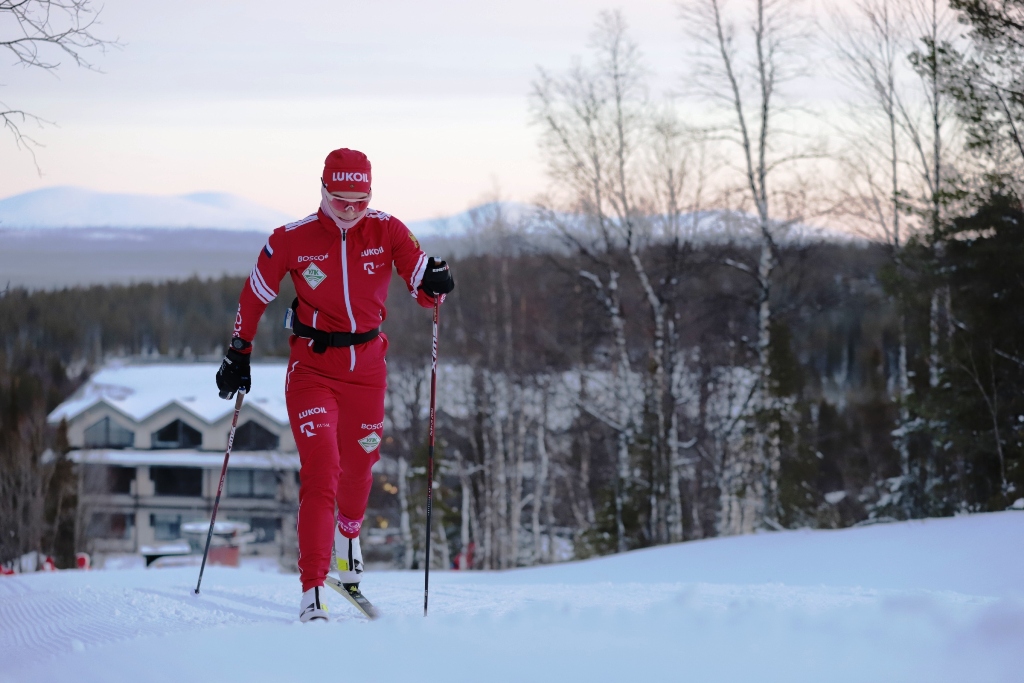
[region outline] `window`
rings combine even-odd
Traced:
[[[254,517],[249,520],[251,532],[255,533],[255,543],[264,543],[271,542],[275,540],[277,530],[281,528],[281,522],[280,518],[274,518]]]
[[[152,449],[196,448],[202,445],[202,436],[199,431],[180,420],[176,420],[152,434]]]
[[[89,494],[131,494],[131,485],[135,478],[135,468],[131,467],[85,464],[83,468],[82,480],[84,493]]]
[[[155,513],[150,515],[150,525],[154,531],[154,539],[158,541],[165,541],[176,540],[181,537],[180,529],[182,520],[181,515],[169,514],[157,514]]]
[[[250,469],[229,469],[227,474],[226,487],[227,495],[231,497],[272,498],[276,497],[278,484],[277,475],[274,470]]]
[[[84,430],[84,447],[89,448],[128,448],[134,446],[134,432],[119,425],[108,417],[105,417]]]
[[[134,515],[127,513],[93,513],[90,517],[86,535],[91,538],[110,539],[119,539],[126,540],[131,538],[131,534],[134,523]]]
[[[231,516],[230,521],[248,524],[253,538],[252,542],[257,543],[268,543],[274,541],[277,533],[281,528],[281,519],[277,517],[244,517]]]
[[[234,450],[244,451],[263,450],[276,450],[279,446],[279,436],[251,420],[237,428],[233,445]]]
[[[156,495],[181,496],[192,496],[197,497],[202,495],[203,470],[201,468],[162,466],[152,466],[150,470],[150,477],[154,484]]]

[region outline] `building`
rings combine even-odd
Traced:
[[[209,521],[223,462],[235,402],[218,398],[214,380],[217,363],[134,363],[107,366],[95,374],[82,388],[50,414],[49,421],[54,426],[66,421],[71,460],[79,465],[79,530],[83,547],[99,557],[114,553],[140,553],[144,548],[188,539],[194,547],[206,538],[182,532],[182,524]],[[253,387],[241,409],[218,519],[242,522],[250,526],[245,553],[279,557],[287,564],[294,563],[299,460],[289,425],[284,396],[286,366],[282,363],[252,365]]]

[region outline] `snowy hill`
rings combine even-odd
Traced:
[[[204,278],[224,275],[247,276],[271,229],[302,217],[286,215],[228,194],[202,193],[173,197],[102,193],[66,187],[34,191],[0,200],[0,291],[9,284],[34,289],[56,289],[70,286],[175,280],[195,275]],[[473,210],[450,217],[409,223],[429,252],[449,256],[466,254],[468,250],[462,245],[473,214]],[[517,217],[522,209],[509,205],[506,210]]]
[[[231,194],[201,193],[173,197],[100,193],[79,188],[59,187],[29,192],[0,200],[0,291],[9,284],[34,289],[184,279],[194,275],[204,278],[225,275],[245,276],[271,229],[301,217],[282,214]],[[451,258],[499,252],[565,250],[566,242],[554,233],[531,228],[525,234],[519,230],[537,215],[537,207],[515,202],[489,202],[447,217],[405,222],[429,253]],[[698,243],[753,240],[751,216],[718,210],[684,215],[682,232]],[[781,241],[850,241],[850,235],[795,226]],[[506,237],[484,229],[499,213],[514,230]],[[565,213],[561,222],[571,223],[576,219]]]
[[[205,192],[174,196],[100,192],[77,187],[64,186],[39,189],[0,199],[0,229],[68,229],[92,228],[149,229],[208,228],[222,230],[248,230],[268,233],[277,227],[302,217],[283,213],[257,204],[250,200],[227,193]],[[427,237],[439,234],[450,236],[464,234],[478,219],[500,209],[509,221],[515,222],[532,210],[528,205],[512,202],[491,202],[453,215],[405,222],[418,235]],[[315,209],[315,201],[309,208]]]
[[[176,196],[164,196],[100,192],[74,187],[50,187],[0,199],[0,227],[27,229],[100,228],[210,228],[232,230],[254,230],[268,233],[279,226],[297,218],[227,193],[199,193]]]
[[[531,216],[537,209],[529,204],[506,201],[485,203],[452,215],[412,221],[402,221],[419,237],[439,236],[446,237],[461,235],[471,232],[474,227],[484,224],[500,213],[503,219],[513,225]]]
[[[563,251],[567,243],[559,234],[560,229],[576,230],[583,227],[584,217],[568,213],[545,214],[538,206],[518,202],[502,201],[485,203],[454,215],[430,220],[413,221],[407,225],[420,237],[425,237],[442,247],[442,253],[467,254],[514,250],[522,247],[525,236],[532,250]],[[681,214],[671,233],[666,217],[651,216],[651,240],[655,243],[671,241],[677,235],[696,244],[759,243],[760,229],[756,215],[731,210],[713,209]],[[798,223],[779,227],[775,238],[779,244],[798,245],[825,241],[842,244],[864,244],[865,240],[843,230]],[[513,230],[512,244],[501,244],[500,238],[486,229],[499,216]]]
[[[356,681],[581,681],[816,682],[1020,682],[1024,663],[1024,513],[1009,512],[830,531],[795,531],[695,542],[569,564],[501,572],[433,572],[429,618],[423,619],[421,572],[369,572],[362,589],[383,610],[383,619],[366,623],[340,597],[330,602],[331,623],[301,625],[296,620],[299,586],[295,575],[262,573],[255,568],[208,568],[201,597],[190,595],[198,568],[132,569],[0,577],[0,681],[306,681],[338,678]]]

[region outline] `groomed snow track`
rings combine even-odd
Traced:
[[[243,569],[208,568],[202,596],[192,595],[197,567],[72,572],[0,577],[0,681],[302,681],[338,677],[358,681],[613,681],[631,680],[875,682],[1020,682],[1024,663],[1024,513],[1010,512],[836,531],[796,531],[689,543],[578,563],[501,572],[431,572],[431,617],[422,618],[422,575],[415,572],[372,572],[362,586],[384,616],[371,624],[339,597],[330,602],[332,622],[302,625],[297,622],[298,584],[296,576]]]

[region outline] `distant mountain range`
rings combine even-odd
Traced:
[[[305,216],[287,214],[255,203],[239,196],[226,193],[205,192],[174,196],[100,192],[76,187],[63,186],[40,189],[0,199],[0,228],[40,230],[88,229],[210,229],[269,233],[275,228]],[[417,234],[452,236],[466,231],[473,224],[474,216],[495,212],[500,204],[490,203],[448,217],[404,222]],[[530,208],[525,205],[503,201],[499,206],[509,219],[514,221]]]
[[[6,286],[48,289],[82,285],[174,280],[195,276],[247,275],[270,230],[297,218],[225,193],[198,193],[173,197],[103,193],[71,187],[54,187],[0,200],[0,296]],[[532,206],[511,202],[492,202],[443,218],[406,222],[428,253],[447,258],[524,249],[546,251],[566,250],[567,244],[552,231],[531,230],[504,235],[486,229],[499,213],[511,225],[529,222]],[[699,242],[751,241],[757,238],[753,217],[729,211],[706,211],[682,217],[689,239]],[[795,226],[780,242],[850,241],[851,235]],[[559,219],[572,224],[574,217],[565,213]]]
[[[499,212],[508,223],[515,224],[535,210],[531,205],[518,202],[503,201],[499,202],[488,202],[449,216],[412,221],[402,220],[417,236],[435,237],[455,237],[472,232],[474,227],[483,225],[491,221]]]
[[[74,187],[51,187],[20,194],[0,200],[0,228],[42,229],[93,228],[204,228],[269,232],[274,228],[298,218],[231,194],[209,192],[170,196],[100,192]]]
[[[99,192],[73,187],[52,187],[0,199],[0,296],[7,286],[47,289],[85,285],[173,280],[196,276],[247,275],[269,232],[276,227],[303,217],[279,212],[227,193],[199,193],[177,196],[162,196]],[[488,249],[477,240],[466,238],[467,232],[500,210],[512,222],[529,209],[523,204],[489,204],[448,217],[406,223],[430,253],[449,257]]]
[[[232,194],[208,192],[171,196],[99,192],[75,187],[51,187],[0,199],[0,230],[7,228],[25,230],[99,230],[105,234],[108,230],[199,229],[258,232],[265,234],[280,226],[305,216],[286,214]],[[418,237],[437,238],[446,241],[481,235],[477,228],[491,223],[499,212],[509,224],[514,225],[529,217],[535,208],[523,203],[503,201],[486,203],[449,216],[411,221],[399,216]],[[681,224],[692,240],[757,239],[755,222],[752,216],[732,211],[707,210],[681,216]],[[789,230],[782,241],[813,239],[846,240],[851,236],[832,230],[820,230],[798,224]],[[565,214],[565,222],[572,223],[572,216]]]

